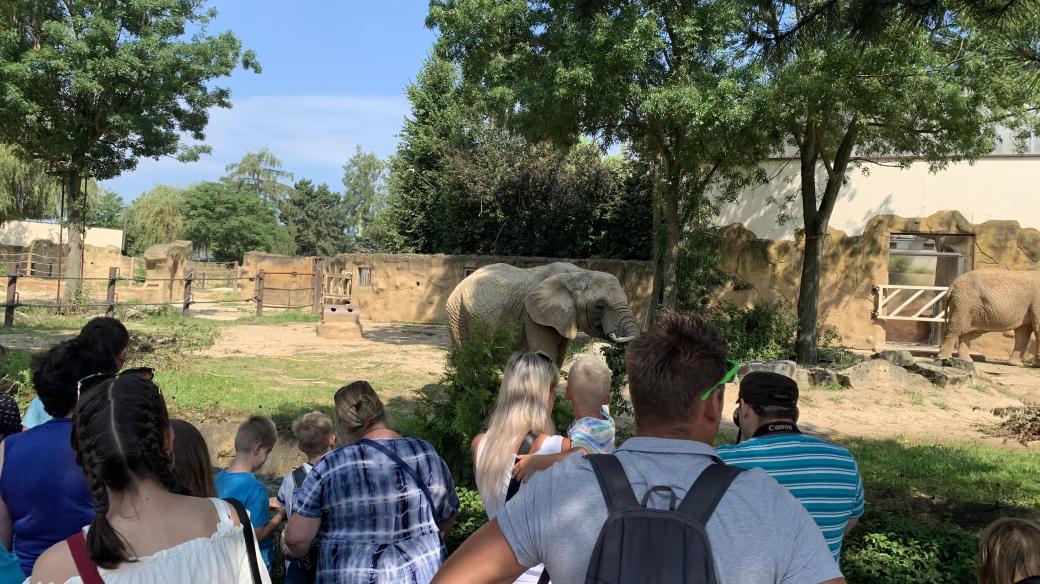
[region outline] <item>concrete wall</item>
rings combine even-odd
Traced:
[[[20,247],[28,247],[33,240],[49,240],[58,244],[60,226],[56,224],[33,221],[9,221],[0,226],[0,245],[6,245]],[[121,250],[123,242],[123,230],[88,227],[86,231],[85,244],[100,247],[106,247],[111,246]],[[70,241],[67,227],[62,235],[62,242]]]
[[[929,173],[927,163],[916,162],[908,170],[870,164],[864,167],[870,174],[854,169],[836,205],[830,226],[851,236],[862,235],[872,217],[883,215],[896,215],[904,217],[926,217],[938,211],[958,211],[969,223],[980,224],[987,221],[1014,218],[1024,227],[1040,229],[1040,156],[989,156],[973,163],[956,163],[937,173]],[[802,227],[800,200],[796,198],[789,209],[790,218],[782,227],[777,221],[780,208],[769,199],[782,200],[800,189],[798,160],[774,159],[763,164],[772,180],[768,184],[746,191],[734,205],[725,207],[719,225],[741,223],[760,237],[773,240],[793,240],[796,230]],[[818,184],[823,185],[825,178],[822,166],[818,174]]]
[[[242,277],[255,277],[259,270],[264,270],[264,306],[311,306],[313,302],[314,270],[314,258],[309,256],[287,256],[253,251],[245,254],[242,266]],[[242,281],[242,299],[253,298],[255,291],[248,281]]]
[[[968,256],[967,267],[979,270],[1040,270],[1040,230],[1021,226],[1018,221],[992,220],[979,224],[970,223],[960,212],[947,210],[934,213],[926,217],[908,218],[888,214],[868,218],[859,235],[852,236],[835,229],[830,229],[825,243],[821,281],[820,312],[841,336],[844,344],[854,348],[878,350],[887,342],[886,323],[870,318],[875,303],[872,288],[875,284],[888,284],[889,239],[891,234],[908,233],[972,236],[952,239],[967,247],[959,252]],[[784,302],[793,307],[797,302],[801,265],[802,242],[798,240],[775,240],[761,238],[743,225],[735,224],[724,228],[722,269],[751,284],[751,290],[737,292],[729,287],[716,292],[714,302],[728,301],[748,306],[758,302]],[[1004,359],[1009,358],[1014,338],[1004,333],[989,333],[972,343],[973,350],[989,358]]]
[[[328,260],[327,273],[351,273],[353,278],[352,302],[360,307],[362,320],[382,322],[446,323],[445,304],[448,297],[458,283],[470,272],[483,266],[495,263],[506,263],[519,267],[532,267],[558,261],[569,261],[583,268],[611,273],[616,276],[627,292],[630,307],[639,323],[644,327],[648,317],[653,278],[651,262],[598,259],[574,260],[543,258],[490,256],[394,254],[358,254],[340,254]],[[370,281],[368,285],[361,285],[361,268],[370,270]]]

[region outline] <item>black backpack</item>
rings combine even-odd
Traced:
[[[607,507],[608,515],[592,553],[585,582],[589,584],[718,584],[714,561],[705,525],[729,486],[742,469],[726,465],[717,459],[702,472],[678,506],[675,493],[670,487],[658,486],[649,489],[640,505],[619,459],[611,455],[589,455],[589,459],[599,482]],[[654,492],[672,496],[668,511],[645,507]]]

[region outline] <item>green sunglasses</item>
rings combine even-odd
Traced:
[[[704,394],[699,397],[701,401],[707,400],[715,389],[734,380],[740,367],[740,363],[739,362],[727,359],[727,363],[731,366],[730,370],[724,375],[724,377],[708,389]]]

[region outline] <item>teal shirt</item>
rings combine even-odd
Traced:
[[[250,473],[244,472],[230,473],[226,470],[222,470],[215,476],[215,484],[219,498],[233,498],[239,500],[249,512],[251,523],[254,529],[265,526],[271,519],[268,493],[266,487]],[[272,565],[273,535],[259,542],[259,547],[264,561],[269,569]]]
[[[20,584],[26,579],[26,575],[21,571],[19,561],[16,555],[9,551],[0,543],[0,584]]]
[[[48,421],[52,418],[45,410],[40,398],[37,396],[32,400],[25,413],[22,419],[22,425],[26,428],[32,428]]]
[[[864,511],[864,489],[856,462],[849,451],[844,447],[810,435],[791,433],[752,438],[737,445],[722,445],[717,448],[718,455],[725,463],[744,468],[761,468],[787,489],[800,501],[820,528],[835,561],[839,561],[845,528],[852,519],[860,517]]]

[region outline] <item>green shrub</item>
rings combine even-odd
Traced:
[[[623,388],[628,384],[625,360],[625,345],[611,344],[600,349],[612,374],[611,381],[611,398],[609,406],[612,416],[616,419],[621,416],[627,416],[633,413],[631,406],[622,393]]]
[[[861,521],[844,542],[841,567],[849,584],[954,584],[975,582],[977,536],[952,525],[925,523],[910,517],[868,509]]]
[[[455,515],[455,525],[452,531],[447,537],[445,542],[450,553],[459,547],[467,538],[488,521],[482,501],[477,490],[465,487],[457,486],[456,491],[460,501],[460,506]]]
[[[450,349],[447,357],[444,376],[439,384],[425,387],[418,391],[415,407],[411,414],[402,418],[398,424],[401,431],[424,439],[431,443],[448,465],[457,483],[461,485],[472,485],[473,475],[470,447],[473,437],[482,430],[492,407],[501,381],[502,371],[515,345],[514,333],[507,328],[478,325],[461,345]]]
[[[791,359],[794,355],[794,343],[797,330],[797,319],[792,310],[780,303],[774,304],[759,304],[749,308],[742,308],[731,305],[725,305],[708,311],[708,319],[722,334],[728,346],[730,358],[741,361]]]

